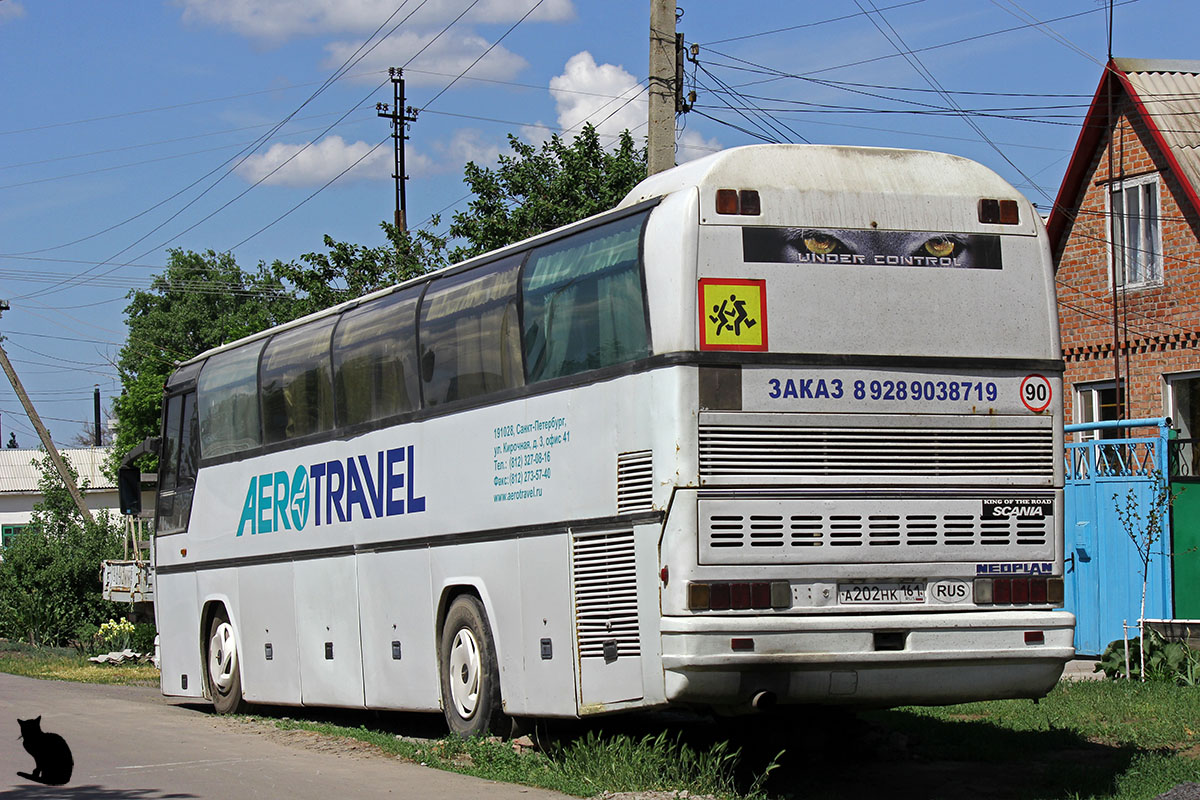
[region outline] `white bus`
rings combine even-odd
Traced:
[[[1044,695],[1072,656],[1073,616],[1063,610],[1061,363],[1051,260],[1042,223],[1030,203],[992,171],[957,156],[885,149],[779,145],[731,149],[651,177],[607,213],[204,353],[181,366],[166,386],[155,552],[163,693],[209,699],[223,712],[258,703],[443,711],[452,730],[464,735],[500,730],[511,718],[578,717],[637,708],[706,707],[732,713],[778,704],[895,705]]]

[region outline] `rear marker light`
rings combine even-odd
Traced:
[[[739,207],[738,191],[730,189],[718,189],[716,197],[716,210],[718,214],[731,215],[738,215]]]
[[[1026,631],[1024,634],[1024,641],[1026,645],[1043,645],[1045,642],[1044,632],[1040,631]]]
[[[1016,200],[981,199],[978,204],[978,218],[981,223],[990,224],[1005,224],[1012,225],[1019,224],[1020,218],[1019,207]]]
[[[735,638],[731,640],[731,650],[737,652],[745,652],[754,650],[754,640],[751,638]]]
[[[759,195],[757,191],[753,190],[743,190],[739,192],[740,212],[743,215],[748,215],[757,216],[761,214],[761,208]]]
[[[716,210],[718,214],[727,215],[736,215],[759,216],[761,212],[761,204],[759,193],[755,190],[718,189],[716,195]]]

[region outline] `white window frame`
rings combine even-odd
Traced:
[[[1118,289],[1131,289],[1163,285],[1162,221],[1161,212],[1161,183],[1159,172],[1143,175],[1107,184],[1105,193],[1106,213],[1106,234],[1110,288],[1115,284]],[[1139,280],[1131,281],[1125,280],[1129,270],[1123,270],[1122,280],[1117,282],[1116,250],[1113,239],[1112,200],[1114,194],[1120,191],[1123,201],[1123,209],[1128,207],[1127,199],[1131,189],[1137,189],[1136,197],[1146,197],[1141,187],[1153,184],[1155,188],[1153,194],[1154,203],[1153,210],[1154,229],[1147,242],[1145,227],[1150,215],[1139,213],[1138,236],[1140,243],[1135,249],[1144,253],[1148,252],[1150,257],[1145,275],[1139,275]],[[1117,223],[1120,228],[1120,238],[1123,243],[1128,232],[1128,217],[1123,213]]]
[[[1080,383],[1073,385],[1074,399],[1073,408],[1074,422],[1078,424],[1099,421],[1101,407],[1099,401],[1100,391],[1116,388],[1116,381],[1109,380]],[[1088,441],[1104,438],[1099,430],[1077,432],[1077,441]],[[1085,403],[1091,412],[1091,420],[1085,420],[1082,413]]]
[[[1163,374],[1164,416],[1170,418],[1175,427],[1178,429],[1176,389],[1176,384],[1186,381],[1200,379],[1200,371],[1192,371]]]

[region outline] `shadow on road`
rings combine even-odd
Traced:
[[[184,800],[197,797],[197,794],[164,792],[157,789],[119,789],[93,785],[49,787],[31,784],[0,791],[0,800],[15,800],[19,798],[36,798],[40,800],[126,800]]]
[[[738,772],[744,789],[775,761],[764,788],[770,797],[811,799],[886,796],[891,800],[937,797],[946,800],[994,800],[1102,796],[1110,791],[1115,779],[1128,770],[1139,749],[1093,743],[1068,730],[1014,731],[980,719],[937,719],[905,710],[850,712],[818,708],[792,708],[765,715],[725,718],[682,712],[636,713],[603,718],[539,721],[530,727],[541,749],[553,751],[592,734],[640,738],[661,733],[701,752],[724,740],[740,753]],[[441,715],[290,707],[254,707],[252,713],[271,718],[290,718],[379,731],[414,739],[438,739],[448,732]],[[213,713],[210,705],[194,704],[187,706],[203,713]]]

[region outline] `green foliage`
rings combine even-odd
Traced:
[[[143,622],[135,623],[133,633],[131,634],[129,646],[134,652],[145,654],[154,652],[154,640],[157,634],[155,623]]]
[[[294,319],[419,276],[429,271],[446,266],[447,239],[425,230],[402,232],[393,224],[383,221],[380,225],[388,242],[384,246],[375,247],[339,242],[326,234],[323,242],[329,253],[308,253],[300,257],[301,264],[277,261],[270,267],[273,276],[291,288],[288,296],[277,303],[276,313],[289,319]],[[434,228],[441,223],[436,215],[431,222]]]
[[[475,196],[465,212],[455,214],[449,235],[467,242],[451,253],[451,261],[455,262],[481,254],[612,208],[639,182],[646,177],[645,150],[636,148],[628,130],[622,134],[615,150],[604,149],[595,128],[587,124],[569,145],[556,135],[538,149],[510,134],[509,143],[514,155],[502,155],[495,170],[468,163],[465,170],[465,181]]]
[[[39,489],[43,499],[35,505],[31,523],[6,549],[0,567],[0,635],[39,644],[65,645],[74,636],[83,622],[98,623],[112,615],[114,605],[101,599],[100,561],[120,556],[121,532],[104,511],[93,520],[84,520],[46,453],[42,455]]]
[[[117,359],[123,392],[113,402],[113,411],[118,421],[115,445],[109,467],[113,473],[126,452],[159,430],[163,386],[178,362],[184,361],[205,350],[284,321],[276,314],[275,301],[286,293],[278,279],[261,266],[255,275],[241,270],[230,253],[200,253],[171,249],[166,270],[154,279],[149,289],[132,291],[126,313],[129,336]],[[142,463],[144,470],[155,469],[152,457]]]
[[[121,617],[119,621],[110,619],[99,626],[99,636],[104,646],[111,651],[122,651],[128,648],[135,626],[125,617]]]
[[[1194,686],[1200,678],[1200,653],[1183,642],[1168,641],[1156,631],[1150,630],[1145,637],[1145,677],[1150,680],[1172,681],[1183,685]],[[1118,639],[1110,643],[1093,671],[1102,672],[1109,678],[1125,678],[1126,649],[1128,649],[1130,678],[1136,680],[1142,679],[1142,648],[1137,639],[1127,641]]]

